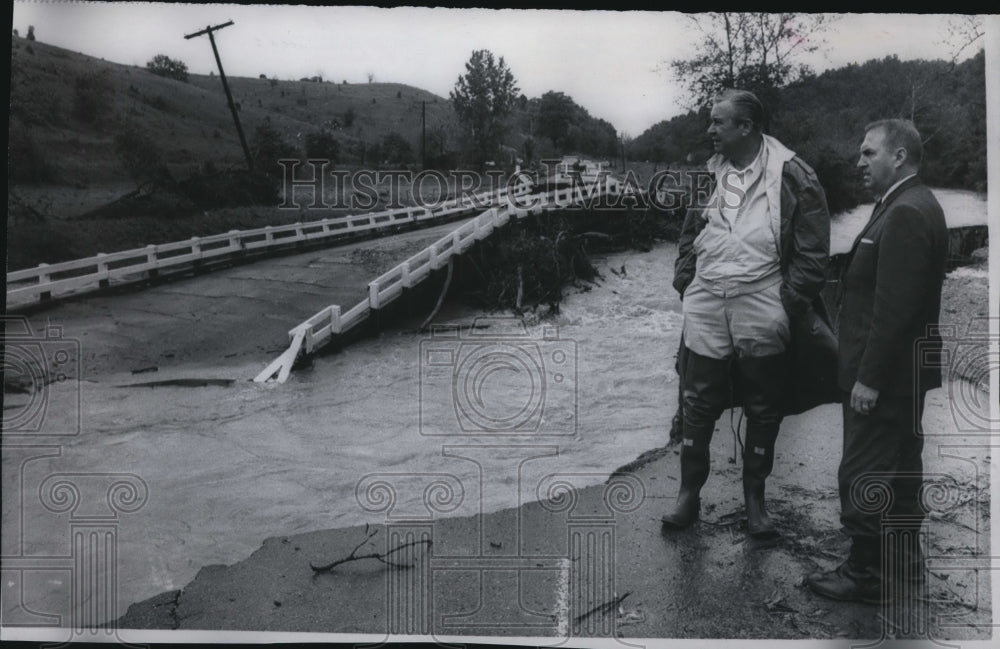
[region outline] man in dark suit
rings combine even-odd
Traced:
[[[883,602],[892,583],[883,584],[886,567],[893,565],[892,575],[904,574],[917,583],[923,576],[923,558],[916,538],[925,514],[919,499],[923,477],[921,421],[926,391],[941,386],[940,369],[924,361],[940,353],[941,339],[936,334],[946,264],[948,235],[942,207],[917,176],[922,156],[921,137],[910,121],[885,119],[867,126],[858,164],[865,184],[879,199],[870,220],[855,241],[842,278],[843,300],[840,315],[838,384],[844,392],[843,416],[844,424],[843,454],[838,477],[842,511],[841,522],[852,543],[849,558],[833,571],[811,575],[805,581],[813,592],[834,599],[874,603]]]

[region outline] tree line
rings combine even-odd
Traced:
[[[924,159],[920,175],[933,186],[985,191],[987,182],[985,71],[985,53],[981,52],[961,63],[942,61],[902,61],[896,56],[851,65],[817,75],[808,72],[792,83],[776,89],[765,101],[771,114],[768,132],[798,153],[815,170],[827,193],[831,211],[840,212],[868,200],[854,169],[865,125],[880,118],[904,118],[912,120],[924,139]],[[700,108],[656,124],[628,144],[628,158],[679,166],[700,166],[711,154],[711,146],[705,132],[708,124],[708,108]]]
[[[569,96],[561,92],[548,91],[541,98],[529,100],[526,112],[529,120],[529,137],[538,139],[537,147],[544,156],[557,155],[562,152],[604,157],[614,157],[618,149],[619,138],[615,127],[605,120],[591,116],[586,109],[579,105]]]
[[[457,116],[465,128],[465,145],[461,156],[464,162],[482,167],[490,162],[501,165],[512,165],[517,159],[529,165],[542,158],[574,153],[602,157],[613,157],[618,149],[619,138],[616,129],[607,121],[593,117],[564,92],[548,91],[539,98],[528,98],[519,92],[515,77],[502,56],[498,58],[488,50],[475,50],[465,65],[466,72],[458,78],[450,97]]]

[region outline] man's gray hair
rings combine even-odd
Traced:
[[[912,121],[903,119],[885,119],[870,123],[865,128],[865,133],[877,129],[883,133],[887,146],[893,150],[904,148],[907,152],[907,160],[912,164],[919,167],[922,161],[923,151],[921,137]]]
[[[730,102],[735,107],[740,118],[751,121],[755,130],[762,132],[766,131],[766,117],[763,105],[754,93],[746,90],[734,89],[725,89],[716,98],[715,103]]]

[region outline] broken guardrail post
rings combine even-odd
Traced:
[[[147,278],[154,278],[158,276],[158,269],[157,246],[153,244],[146,245],[146,251],[147,263],[153,266],[147,270]]]
[[[107,277],[108,269],[107,262],[102,261],[101,258],[106,257],[106,253],[101,252],[97,253],[98,262],[97,266],[99,275],[104,276],[99,278],[98,283],[99,288],[106,288],[111,284],[108,275]]]

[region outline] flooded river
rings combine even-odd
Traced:
[[[120,368],[49,387],[54,417],[74,418],[74,393],[79,388],[79,435],[4,449],[4,554],[47,558],[68,556],[70,515],[65,508],[39,505],[39,492],[53,473],[81,475],[126,474],[146,498],[139,508],[120,508],[116,521],[118,590],[115,615],[123,614],[129,603],[186,585],[204,565],[241,561],[270,536],[384,521],[387,516],[465,515],[511,507],[540,497],[537,487],[550,472],[583,473],[576,484],[601,483],[612,470],[665,443],[676,400],[674,361],[681,321],[680,303],[671,285],[676,246],[664,242],[648,253],[628,252],[594,260],[603,278],[569,290],[558,314],[541,320],[527,318],[521,331],[509,321],[477,322],[479,313],[449,304],[435,320],[461,326],[455,336],[442,338],[414,331],[421,317],[318,359],[283,384],[257,384],[248,380],[276,355],[271,349],[231,358],[217,349],[213,362],[192,361],[154,374],[136,374]],[[24,573],[24,583],[16,585],[34,610],[67,613],[67,571]],[[7,620],[20,599],[7,591],[3,612]],[[503,418],[516,405],[524,417]],[[60,310],[41,316],[59,322]],[[244,323],[249,337],[258,321]],[[168,384],[153,387],[140,384],[161,380]]]
[[[535,488],[547,473],[571,471],[593,474],[583,481],[596,483],[646,449],[664,445],[675,404],[676,376],[673,367],[680,323],[679,302],[669,284],[675,247],[664,243],[648,253],[627,253],[597,261],[605,279],[569,294],[559,315],[514,331],[503,319],[485,328],[468,328],[479,314],[449,306],[436,321],[466,325],[460,335],[477,334],[470,342],[437,339],[413,331],[418,321],[359,342],[336,354],[320,357],[284,384],[257,384],[247,380],[261,370],[260,362],[175,368],[171,377],[183,373],[186,385],[140,386],[167,378],[165,372],[136,375],[120,372],[81,381],[80,435],[62,440],[61,455],[23,462],[35,450],[4,452],[5,494],[18,493],[17,477],[26,485],[39,485],[55,471],[134,473],[148,489],[148,500],[138,511],[122,514],[117,524],[120,614],[130,602],[185,585],[203,565],[234,562],[248,556],[267,536],[384,521],[386,514],[355,493],[360,483],[389,480],[396,490],[393,516],[420,508],[430,474],[448,475],[454,497],[443,510],[452,516],[494,510],[537,499]],[[25,489],[24,545],[35,556],[68,554],[67,515],[38,507],[34,489]],[[441,366],[428,365],[428,346],[440,342],[460,356],[479,352],[487,372],[478,384],[442,380]],[[481,403],[471,404],[472,427],[464,431],[454,404],[466,388],[476,390]],[[526,419],[493,425],[475,419],[508,410],[508,402],[528,406]],[[53,610],[51,597],[63,597],[60,578],[31,585],[46,592],[38,609]],[[52,402],[69,403],[74,386],[52,384]],[[510,370],[497,348],[529,363]],[[21,506],[5,495],[5,521]],[[559,372],[551,358],[562,352]],[[4,524],[7,541],[15,530]]]

